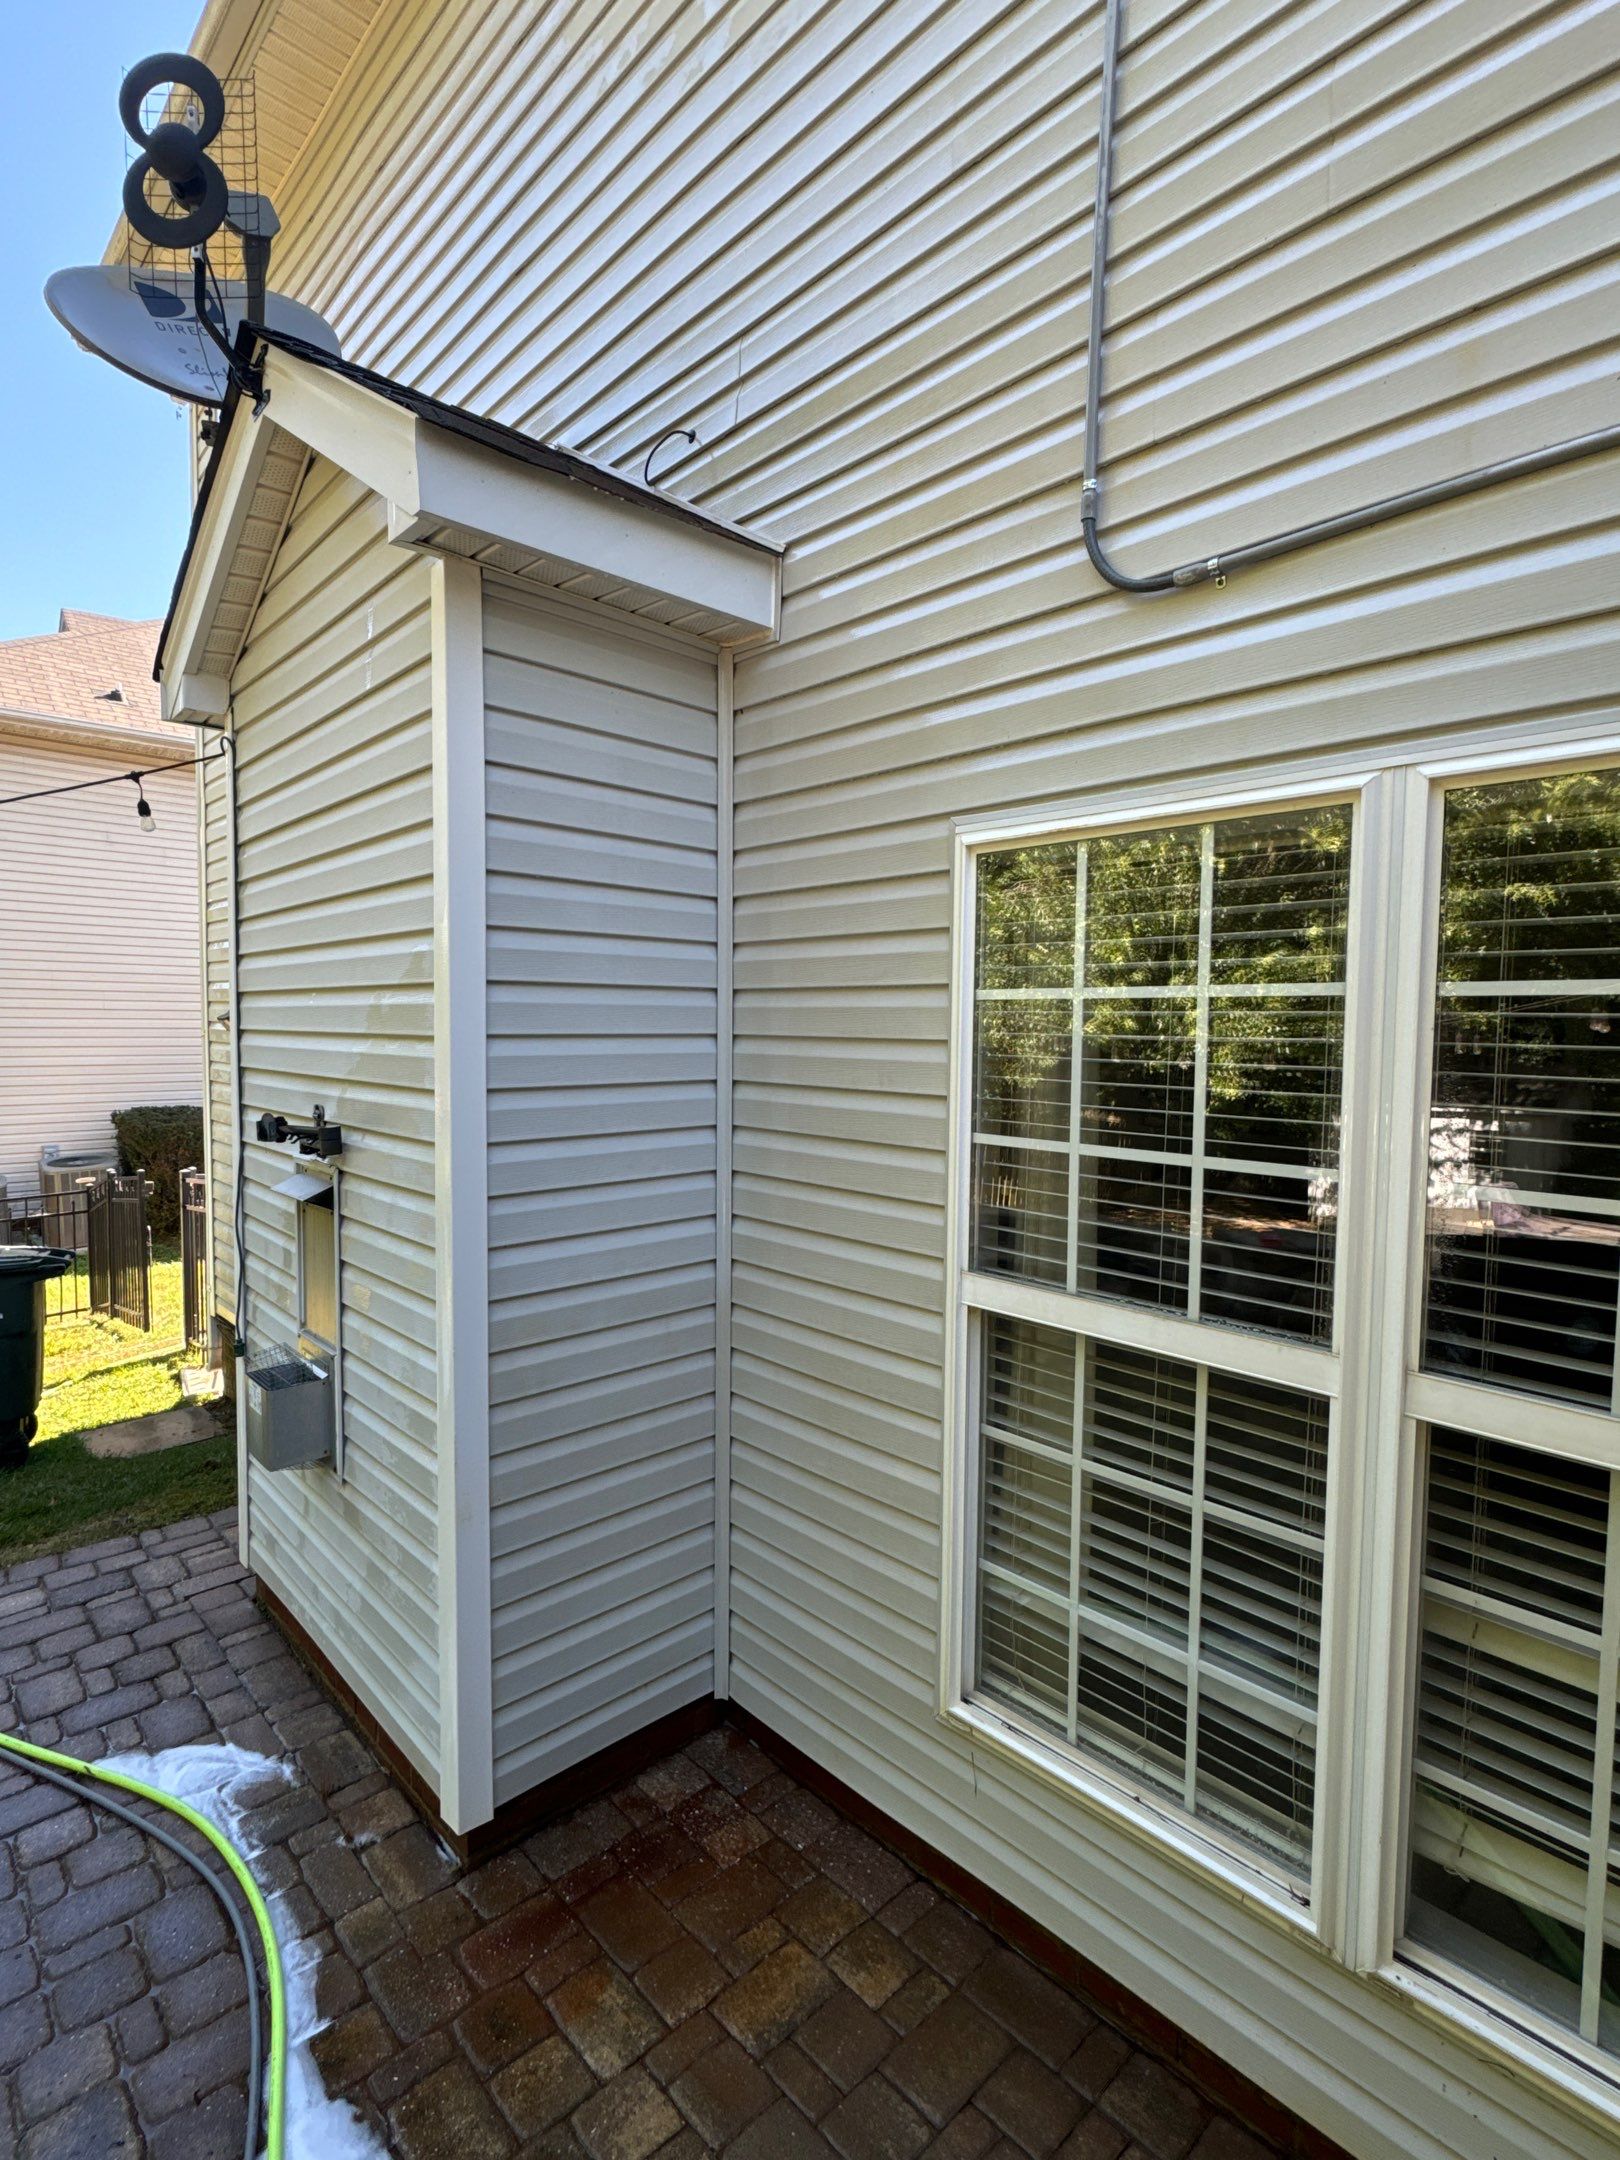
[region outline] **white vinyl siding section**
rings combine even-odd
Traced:
[[[712,1688],[715,1221],[715,987],[716,667],[712,650],[647,632],[608,612],[520,596],[491,579],[485,597],[491,1519],[496,1801],[508,1798]]]
[[[253,1466],[248,1489],[249,1559],[425,1775],[436,1777],[438,1755],[437,1473],[429,598],[427,566],[387,544],[382,502],[320,461],[308,471],[233,682],[238,774],[242,1095],[245,1130],[266,1110],[306,1122],[316,1101],[344,1130],[341,1226],[344,1482],[327,1466],[271,1474]],[[249,1265],[244,1323],[250,1351],[297,1335],[295,1206],[274,1188],[292,1167],[288,1151],[247,1143],[244,1198]],[[229,1168],[216,1139],[214,1250],[230,1270]]]
[[[1097,94],[1097,10],[864,0],[715,11],[667,0],[634,18],[490,1],[455,11],[391,0],[353,62],[329,128],[284,188],[277,282],[330,314],[356,358],[631,468],[667,425],[695,425],[703,448],[665,451],[665,484],[788,540],[781,643],[737,662],[733,1694],[750,1709],[1368,2160],[1593,2160],[1612,2151],[1612,2124],[1555,2100],[1479,2034],[1344,1971],[1285,1922],[938,1716],[953,818],[1131,786],[1150,818],[1185,775],[1273,779],[1291,760],[1331,779],[1382,741],[1545,736],[1604,714],[1616,679],[1614,459],[1580,464],[1205,588],[1146,603],[1106,590],[1086,569],[1078,535],[1086,255]],[[1106,530],[1127,568],[1179,560],[1613,421],[1614,5],[1483,8],[1458,0],[1263,0],[1244,10],[1135,0],[1128,25],[1111,303]],[[486,146],[477,189],[445,191],[441,172],[470,139]]]
[[[202,1099],[197,843],[193,771],[153,774],[144,784],[157,829],[143,834],[136,819],[136,790],[129,782],[15,804],[0,812],[5,890],[0,912],[0,1174],[15,1191],[38,1189],[40,1148],[53,1143],[65,1152],[113,1146],[112,1112],[138,1105],[199,1103]],[[190,739],[171,732],[97,750],[0,732],[0,797],[120,775],[142,765],[176,762],[195,754]]]

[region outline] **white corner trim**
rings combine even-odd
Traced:
[[[716,1144],[715,1148],[716,1258],[714,1437],[714,1695],[724,1701],[730,1694],[731,1394],[732,1248],[734,903],[734,672],[731,652],[722,648],[717,657],[716,982]]]
[[[482,575],[476,564],[452,558],[431,559],[434,1018],[440,1703],[439,1718],[440,1808],[451,1830],[467,1831],[490,1819],[494,1809],[491,1584],[489,1528],[487,1063]]]
[[[228,1228],[233,1256],[231,1312],[233,1342],[246,1344],[245,1254],[237,1238],[238,1197],[244,1172],[244,1122],[239,969],[239,889],[236,738],[233,732],[223,738],[224,832],[228,948],[226,967],[227,1009],[229,1036],[229,1112],[232,1136],[230,1179],[231,1212]],[[244,1568],[251,1568],[251,1460],[247,1443],[246,1358],[232,1351],[236,1425],[239,1559]],[[209,1217],[212,1222],[215,1195],[210,1184]],[[205,1049],[209,1017],[205,1006]]]

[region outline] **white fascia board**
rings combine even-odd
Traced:
[[[567,562],[579,570],[636,585],[769,634],[777,627],[778,553],[594,487],[584,480],[550,472],[421,422],[417,438],[417,491],[414,501],[393,496],[390,526],[401,540],[441,522]]]
[[[328,459],[387,501],[416,505],[419,500],[417,423],[413,413],[355,382],[268,345],[263,350],[262,377],[267,396],[266,410],[277,425],[318,455]]]
[[[177,598],[163,652],[162,715],[166,720],[193,716],[180,710],[177,692],[188,675],[195,686],[207,675],[199,666],[215,613],[230,578],[273,438],[273,430],[257,421],[244,406],[236,413],[198,534],[188,554],[184,583]]]

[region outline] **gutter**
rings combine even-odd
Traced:
[[[0,736],[50,745],[123,752],[142,748],[163,751],[195,739],[193,734],[165,728],[162,732],[149,728],[8,709],[0,712]]]
[[[1097,573],[1118,590],[1144,595],[1210,583],[1223,586],[1229,574],[1413,512],[1461,498],[1592,455],[1620,449],[1620,424],[1476,468],[1444,481],[1413,489],[1228,550],[1139,577],[1124,571],[1110,558],[1099,536],[1102,494],[1100,431],[1106,310],[1106,276],[1123,0],[1105,0],[1088,332],[1081,519],[1086,552]]]

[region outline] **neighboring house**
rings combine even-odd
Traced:
[[[141,791],[131,784],[83,787],[79,783],[184,760],[197,752],[194,731],[161,720],[152,666],[159,626],[63,608],[57,632],[0,642],[0,797],[63,790],[0,808],[4,896],[0,957],[0,1173],[14,1192],[37,1188],[42,1147],[71,1152],[112,1147],[111,1113],[138,1103],[201,1102],[202,1040],[196,782],[193,770],[154,772],[142,783],[155,827],[143,831],[136,814]]]
[[[1087,289],[1100,101],[1098,11],[1041,5],[658,6],[608,17],[555,4],[266,0],[209,8],[200,49],[256,86],[260,173],[283,217],[274,281],[332,318],[354,367],[270,340],[224,415],[161,658],[167,711],[237,744],[207,779],[214,1294],[256,1358],[301,1338],[337,1387],[334,1460],[244,1474],[244,1552],[271,1597],[355,1694],[455,1836],[486,1840],[728,1700],[1366,2160],[1597,2160],[1620,2132],[1620,1891],[1613,1876],[1620,1553],[1616,1348],[1620,889],[1613,4],[1132,6],[1120,83],[1100,477],[1104,541],[1132,572],[1191,562],[1185,587],[1118,590],[1082,545]],[[1229,575],[1200,577],[1211,553],[1512,458],[1516,475]],[[254,1138],[265,1113],[309,1123],[316,1102],[344,1131],[331,1165]]]

